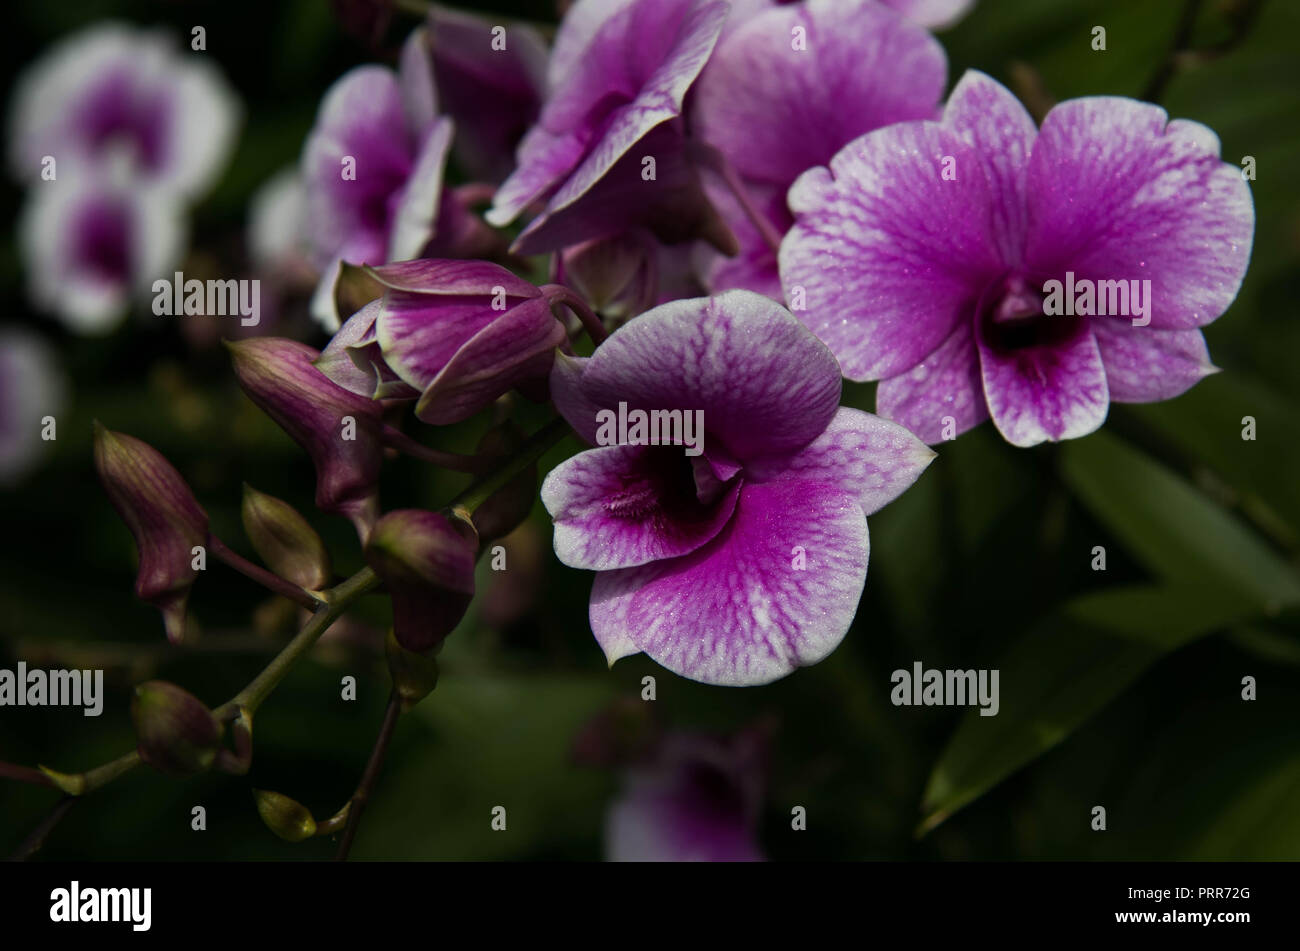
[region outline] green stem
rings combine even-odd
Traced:
[[[221,720],[231,719],[241,707],[253,713],[286,675],[295,662],[312,647],[333,622],[344,613],[352,601],[378,586],[379,579],[370,568],[366,567],[338,585],[322,593],[325,603],[319,607],[303,628],[247,687],[213,713]]]
[[[492,473],[469,487],[445,506],[443,510],[462,515],[471,514],[492,495],[510,482],[513,478],[533,464],[543,455],[571,432],[564,418],[556,418],[530,437],[513,457]]]
[[[340,814],[346,813],[346,823],[341,841],[335,857],[336,861],[346,861],[365,807],[372,793],[394,732],[401,712],[401,699],[395,688],[390,696],[381,728],[360,781],[353,795]]]

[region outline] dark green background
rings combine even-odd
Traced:
[[[1300,4],[1271,0],[1252,33],[1228,55],[1178,73],[1163,99],[1172,116],[1201,120],[1219,133],[1226,161],[1257,158],[1255,252],[1239,299],[1206,333],[1220,374],[1165,405],[1113,407],[1103,432],[1063,446],[1021,451],[1004,444],[988,423],[948,445],[914,488],[872,520],[872,568],[854,627],[830,659],[766,688],[720,690],[682,680],[639,657],[607,670],[585,620],[590,576],[554,562],[544,512],[533,512],[543,594],[530,618],[489,631],[472,615],[445,649],[443,684],[401,727],[353,855],[396,859],[599,858],[603,812],[619,786],[616,774],[571,765],[574,731],[613,698],[638,696],[642,675],[658,677],[657,713],[671,728],[732,731],[769,714],[778,722],[760,840],[772,858],[1295,858],[1300,855],[1300,480],[1300,314],[1300,83]],[[310,462],[238,393],[220,346],[187,344],[173,323],[138,314],[106,339],[74,338],[26,306],[12,232],[0,253],[1,320],[36,328],[56,342],[75,387],[48,464],[0,501],[0,667],[20,656],[44,666],[107,665],[110,688],[102,718],[70,709],[0,710],[0,758],[77,771],[131,747],[130,684],[154,675],[182,684],[213,706],[233,695],[267,660],[275,638],[249,653],[220,648],[249,643],[248,618],[262,596],[222,565],[210,566],[191,602],[207,638],[192,653],[165,649],[158,613],[132,598],[133,543],[99,488],[91,466],[91,418],[161,448],[194,486],[220,535],[248,555],[237,517],[241,480],[296,503],[324,534],[343,573],[361,564],[349,525],[313,511]],[[384,706],[387,678],[374,656],[339,651],[300,665],[258,713],[252,774],[172,781],[141,769],[78,805],[46,844],[42,858],[286,859],[329,855],[330,842],[282,843],[261,826],[248,793],[253,785],[285,792],[324,817],[346,800],[361,771]],[[194,212],[194,248],[239,274],[247,199],[260,182],[295,159],[328,82],[370,55],[335,25],[326,2],[21,2],[6,8],[4,84],[54,39],[100,17],[207,29],[208,49],[244,98],[248,116],[238,150],[219,186]],[[1029,98],[1027,76],[1054,100],[1094,94],[1140,95],[1169,45],[1181,3],[986,0],[941,39],[950,56],[950,84],[969,66],[989,72]],[[889,703],[890,672],[918,660],[930,667],[1001,668],[1002,713],[984,720],[950,708],[896,708]],[[385,506],[438,506],[464,482],[403,461],[386,473]],[[0,850],[9,851],[55,800],[50,790],[0,783]],[[1193,37],[1200,46],[1226,37],[1224,4],[1208,2]],[[472,448],[478,424],[447,432],[448,446]],[[339,699],[339,679],[351,673],[361,681],[356,703]],[[489,831],[489,809],[508,806],[509,832]],[[516,3],[498,9],[548,20],[545,6]],[[191,806],[207,807],[208,832],[189,831]],[[12,222],[23,194],[9,185],[0,200]],[[846,401],[870,409],[871,388],[849,386]],[[794,805],[808,808],[807,832],[788,830]],[[1107,807],[1108,831],[1090,831],[1092,806]],[[1107,27],[1108,50],[1090,50],[1092,26]],[[1090,571],[1093,545],[1106,546],[1108,570]],[[918,822],[960,810],[919,840]],[[1258,700],[1239,698],[1244,675],[1258,679]],[[369,599],[361,613],[382,625],[382,599]],[[1258,440],[1241,440],[1241,418],[1257,419]]]

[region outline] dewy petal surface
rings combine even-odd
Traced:
[[[847,407],[841,407],[824,432],[811,443],[793,455],[749,461],[744,468],[746,482],[809,483],[833,486],[854,497],[865,515],[871,515],[893,500],[914,483],[936,454],[904,427],[887,419]]]
[[[993,421],[1006,440],[1019,447],[1083,436],[1099,428],[1108,413],[1109,401],[1106,375],[1098,345],[1090,329],[1086,329],[1069,340],[1052,345],[1035,346],[1007,352],[991,346],[978,326],[975,337],[979,349],[984,392]],[[1059,316],[1058,320],[1087,320]]]
[[[797,316],[834,351],[846,377],[857,381],[887,378],[913,368],[946,339],[960,320],[967,320],[981,290],[1002,268],[991,224],[991,193],[974,151],[953,132],[934,122],[906,122],[872,132],[846,145],[825,168],[807,170],[791,188],[788,201],[797,221],[782,243],[779,258],[783,289]],[[956,180],[942,179],[945,156],[955,160]]]
[[[968,70],[954,88],[945,107],[942,123],[959,134],[974,150],[990,188],[992,227],[1003,261],[1010,266],[1019,265],[1023,259],[1027,212],[1026,197],[1026,170],[1037,134],[1033,119],[1014,95],[1002,85],[981,72]]]
[[[689,553],[712,539],[729,519],[735,507],[740,482],[734,482],[712,504],[701,503],[697,497],[690,464],[679,447],[619,445],[584,451],[561,464],[548,475],[541,489],[542,500],[555,523],[554,547],[558,558],[569,567],[600,571],[632,567]]]
[[[741,23],[721,41],[698,83],[693,115],[697,133],[723,152],[737,171],[748,179],[787,187],[806,169],[826,164],[842,146],[863,133],[903,120],[933,118],[946,80],[946,60],[942,48],[930,34],[873,0],[808,0],[804,3],[773,7]],[[797,49],[794,39],[800,29],[807,44]]]
[[[1238,168],[1220,161],[1218,137],[1204,125],[1184,120],[1169,121],[1163,108],[1116,97],[1088,97],[1059,104],[1045,118],[1028,167],[1029,225],[1029,268],[1056,278],[1069,268],[1077,277],[1095,280],[1151,280],[1151,328],[1188,329],[1205,325],[1220,316],[1236,296],[1248,263],[1254,231],[1254,209],[1250,191]]]
[[[841,387],[839,369],[832,354],[779,304],[750,291],[731,291],[716,297],[677,301],[658,306],[620,328],[604,342],[582,368],[581,384],[586,404],[615,410],[622,401],[630,408],[701,410],[706,433],[738,460],[796,450],[820,435],[837,410]],[[583,434],[591,429],[591,420],[569,420]],[[561,413],[570,407],[561,401]]]
[[[945,341],[919,364],[904,373],[879,382],[876,396],[876,410],[883,416],[899,422],[925,442],[932,445],[964,432],[987,419],[989,414],[984,395],[978,354],[969,322],[960,322]],[[952,430],[945,435],[945,417],[952,417]]]
[[[704,683],[740,686],[766,684],[825,657],[839,644],[851,623],[865,582],[869,550],[867,524],[860,507],[849,494],[822,484],[787,482],[743,486],[732,518],[722,532],[702,548],[682,558],[597,574],[590,607],[592,630],[610,662],[639,650],[673,672]],[[796,548],[802,548],[805,568],[796,568]]]
[[[1154,402],[1178,396],[1206,376],[1217,371],[1210,360],[1203,334],[1200,330],[1162,331],[1147,327],[1135,327],[1124,319],[1096,318],[1092,325],[1106,373],[1110,400],[1122,402]]]

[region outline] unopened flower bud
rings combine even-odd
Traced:
[[[248,396],[311,455],[317,474],[316,505],[324,511],[346,515],[354,521],[364,538],[376,506],[376,488],[382,455],[382,424],[380,403],[338,387],[312,364],[321,355],[313,348],[289,339],[263,337],[228,343],[238,381]]]
[[[279,837],[290,842],[298,842],[314,836],[317,830],[317,825],[310,811],[305,807],[291,798],[276,792],[264,790],[252,790],[258,812],[267,827]]]
[[[126,523],[134,537],[140,558],[135,587],[137,597],[162,609],[167,637],[174,642],[180,641],[185,629],[186,607],[190,590],[198,574],[196,549],[205,546],[209,519],[183,478],[159,452],[138,439],[110,431],[95,422],[95,466],[111,502]]]
[[[260,492],[245,484],[241,514],[245,530],[255,550],[269,568],[278,575],[310,591],[320,590],[329,582],[332,572],[329,554],[321,538],[301,514],[286,502]]]
[[[182,688],[163,681],[151,681],[137,686],[131,704],[131,714],[138,738],[138,751],[143,762],[168,775],[182,776],[204,771],[210,768],[218,753],[223,728],[204,704]]]
[[[408,711],[432,692],[439,678],[439,667],[434,657],[406,649],[396,639],[394,631],[390,630],[385,640],[385,648],[388,665],[394,686],[400,698],[403,711]]]
[[[425,510],[398,510],[385,514],[376,524],[366,545],[366,560],[385,584],[392,598],[395,636],[400,645],[410,651],[427,652],[437,648],[464,616],[474,593],[474,565],[478,542],[473,530],[463,523],[455,525],[443,515]]]

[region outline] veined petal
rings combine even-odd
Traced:
[[[750,291],[731,291],[716,297],[677,301],[656,307],[620,328],[606,340],[584,366],[580,381],[587,403],[614,410],[624,401],[629,408],[702,411],[705,431],[738,460],[801,448],[822,432],[837,410],[841,386],[838,367],[831,353],[779,304]],[[574,426],[585,433],[590,425],[579,419]]]
[[[443,175],[454,131],[451,119],[439,118],[430,125],[422,140],[412,171],[397,200],[389,233],[387,256],[390,260],[401,261],[418,257],[434,235],[443,185]]]
[[[597,574],[589,610],[592,629],[611,662],[639,649],[674,673],[706,683],[736,686],[765,684],[824,658],[840,643],[852,620],[866,579],[869,546],[866,520],[852,496],[826,485],[788,482],[744,486],[728,526],[706,545],[683,558]]]
[[[846,145],[826,167],[807,170],[791,188],[788,201],[797,221],[782,243],[779,259],[783,287],[796,315],[834,351],[846,377],[856,380],[883,379],[912,369],[948,337],[958,322],[967,319],[983,288],[1002,270],[990,217],[992,196],[975,152],[952,131],[934,122],[905,122],[872,132]],[[944,165],[955,169],[956,180],[944,180]]]
[[[1045,118],[1028,167],[1029,224],[1028,265],[1035,271],[1057,277],[1067,270],[1090,280],[1150,280],[1150,327],[1160,329],[1188,329],[1205,325],[1220,316],[1235,298],[1248,264],[1255,229],[1252,195],[1238,168],[1221,161],[1218,137],[1206,126],[1186,120],[1169,121],[1163,108],[1118,97],[1087,97],[1059,104]]]
[[[985,400],[978,353],[974,342],[970,322],[959,322],[947,339],[920,363],[907,372],[880,382],[876,394],[876,408],[878,413],[903,425],[925,442],[932,445],[965,432],[988,418],[988,408]],[[951,429],[945,434],[947,417],[952,419]]]
[[[676,446],[611,446],[584,451],[554,468],[542,484],[541,497],[555,524],[554,546],[558,559],[572,567],[601,571],[636,566],[693,552],[714,537],[728,520],[735,506],[740,482],[734,482],[709,505],[697,498],[691,465]]]
[[[811,443],[792,455],[754,460],[744,465],[745,478],[748,483],[814,483],[832,486],[855,498],[865,515],[871,515],[896,498],[913,483],[937,455],[899,423],[848,407],[841,407],[824,432]]]
[[[1109,402],[1106,374],[1096,340],[1091,330],[1086,328],[1071,339],[1052,344],[1005,351],[990,346],[980,328],[976,328],[976,340],[979,351],[984,393],[994,423],[1007,441],[1021,447],[1083,436],[1099,428],[1106,418]]]
[[[556,349],[566,338],[564,326],[553,316],[548,300],[537,298],[520,303],[486,325],[460,347],[431,381],[416,406],[416,416],[430,424],[447,424],[466,419],[524,380],[546,378]]]
[[[1146,327],[1135,327],[1124,319],[1096,318],[1092,325],[1105,369],[1110,399],[1119,402],[1155,402],[1178,396],[1207,376],[1218,371],[1210,361],[1203,333],[1198,330],[1164,331]]]

